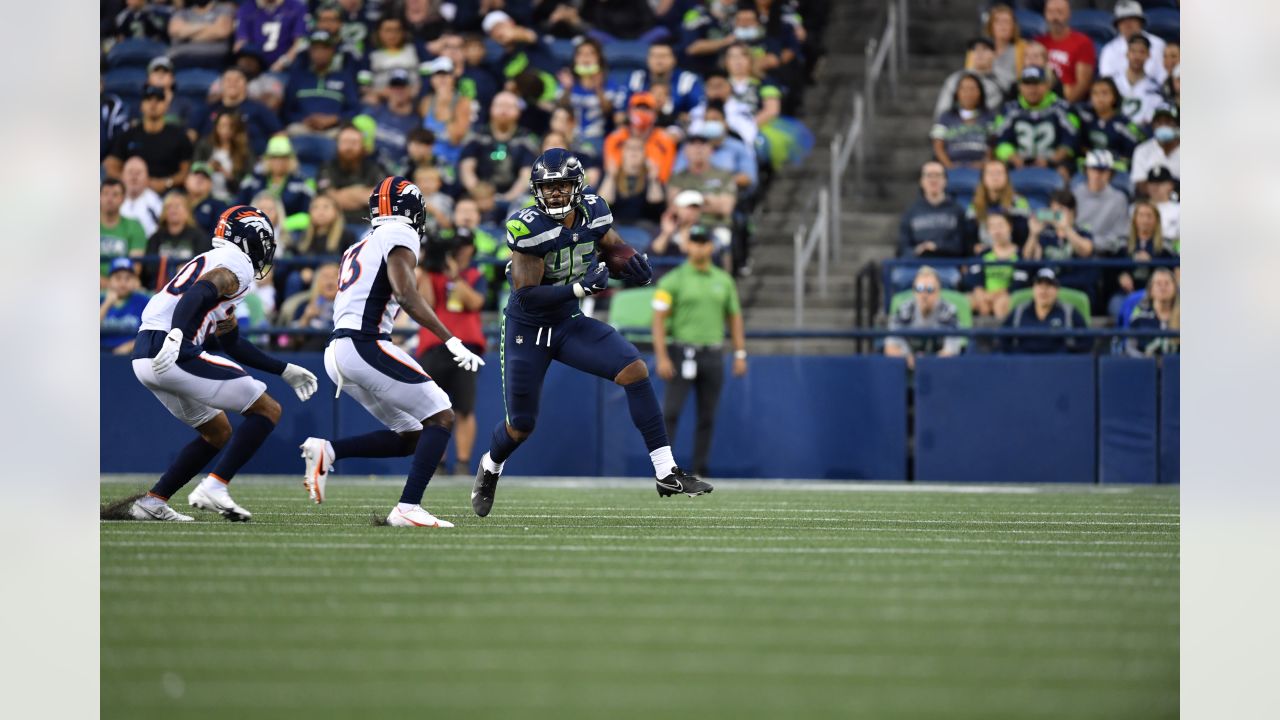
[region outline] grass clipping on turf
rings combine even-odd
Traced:
[[[142,492],[140,492],[118,500],[108,502],[100,506],[100,516],[101,520],[133,520],[128,511],[134,502],[146,494]]]

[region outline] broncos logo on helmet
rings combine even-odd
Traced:
[[[235,205],[224,211],[219,217],[212,240],[213,247],[221,247],[228,244],[235,246],[249,257],[255,272],[255,279],[261,280],[271,271],[276,246],[274,228],[269,218],[257,208],[245,205]]]
[[[369,200],[371,224],[376,226],[390,222],[403,222],[409,224],[421,236],[426,230],[425,224],[426,212],[424,198],[417,185],[400,175],[386,178],[377,185]]]
[[[540,155],[533,165],[531,171],[530,186],[537,208],[549,217],[559,220],[567,216],[572,209],[582,201],[585,184],[585,170],[577,157],[563,148],[552,148]],[[551,206],[547,192],[549,184],[571,183],[568,197],[563,205]]]

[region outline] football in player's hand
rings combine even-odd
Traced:
[[[628,261],[637,254],[636,250],[625,243],[620,243],[615,245],[602,247],[600,251],[600,257],[606,264],[611,277],[620,278],[627,274]]]

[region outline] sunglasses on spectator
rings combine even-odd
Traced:
[[[914,290],[919,293],[928,294],[933,294],[938,290],[937,286],[928,284],[918,284],[914,286]]]

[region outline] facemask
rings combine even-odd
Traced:
[[[579,64],[574,66],[574,73],[580,76],[599,74],[600,69],[599,64],[592,64],[588,65],[584,64]]]
[[[758,39],[763,35],[763,30],[758,26],[745,28],[743,27],[735,27],[734,34],[737,39],[746,42],[750,42]]]
[[[723,123],[719,121],[704,121],[703,128],[706,136],[713,138],[721,138],[725,133],[725,128]]]
[[[1176,140],[1179,136],[1179,129],[1174,127],[1166,126],[1161,126],[1154,129],[1154,136],[1157,141],[1161,143],[1168,143]]]
[[[966,121],[976,118],[978,114],[977,110],[971,109],[960,109],[959,113],[961,118]]]

